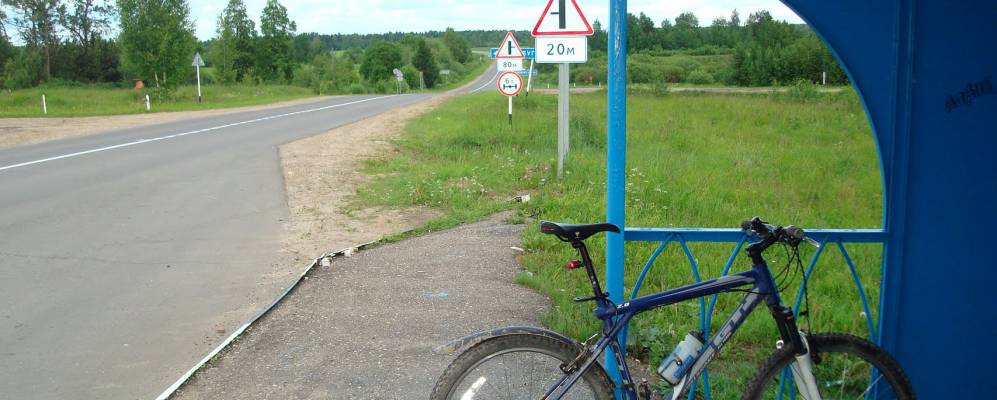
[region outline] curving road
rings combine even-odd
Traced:
[[[0,150],[0,399],[141,399],[154,398],[260,308],[268,304],[304,265],[295,265],[281,250],[282,225],[288,215],[277,146],[422,100],[431,93],[382,96],[345,96],[307,104],[202,118]],[[496,75],[492,68],[461,92],[491,90]]]

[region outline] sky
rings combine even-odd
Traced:
[[[546,0],[364,0],[360,1],[342,0],[277,0],[288,8],[289,17],[297,23],[298,32],[339,33],[368,33],[441,31],[449,27],[459,30],[490,29],[531,30],[546,4]],[[736,7],[743,22],[752,11],[768,10],[775,19],[798,23],[803,21],[778,0],[628,0],[628,11],[634,14],[644,11],[658,26],[665,17],[671,20],[682,12],[691,11],[698,17],[701,25],[709,25],[715,17],[728,17]],[[198,38],[204,40],[214,37],[217,17],[226,4],[227,0],[189,0]],[[590,22],[594,20],[607,21],[609,0],[576,0]],[[266,0],[243,0],[249,13],[257,23]]]

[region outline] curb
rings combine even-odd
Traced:
[[[326,253],[314,259],[280,295],[254,316],[237,329],[220,344],[159,395],[155,400],[167,400],[197,372],[250,327],[266,315],[281,302],[287,295],[291,293],[304,278],[317,266],[329,266],[334,258],[341,257],[349,257],[359,251],[382,243],[385,239],[380,239],[349,247],[333,252]],[[406,231],[401,234],[408,234],[413,231]]]

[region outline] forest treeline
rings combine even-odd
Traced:
[[[242,0],[230,0],[217,18],[216,36],[206,41],[196,40],[188,2],[181,0],[0,0],[0,87],[11,89],[31,87],[44,83],[69,84],[76,82],[125,87],[137,79],[162,90],[192,82],[191,57],[200,51],[208,65],[202,79],[211,84],[293,84],[312,88],[319,93],[389,92],[410,87],[434,87],[439,81],[460,79],[480,60],[470,48],[494,46],[505,32],[496,30],[434,31],[419,33],[349,34],[299,33],[285,6],[275,0],[268,0],[260,16],[249,16]],[[846,83],[846,77],[827,48],[808,27],[774,20],[767,11],[752,12],[744,22],[735,9],[728,18],[717,18],[704,27],[693,13],[684,13],[671,20],[656,22],[643,13],[629,16],[628,47],[632,56],[628,73],[634,83],[677,82],[765,85],[791,83],[801,79],[818,81],[825,72],[829,83]],[[599,21],[595,21],[596,32],[590,40],[591,61],[571,70],[575,81],[592,82],[604,79],[607,35]],[[394,68],[404,73],[403,88],[394,79]],[[528,41],[528,31],[517,32],[521,40]]]

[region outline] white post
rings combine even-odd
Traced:
[[[146,94],[145,97],[145,106],[147,111],[149,111],[151,110],[150,99],[148,94]]]
[[[536,60],[531,60],[528,73],[528,79],[526,91],[527,98],[531,90],[532,76],[534,74],[532,74],[534,66],[534,61]]]
[[[42,94],[42,100],[43,114],[47,115],[47,105],[46,98],[45,94]]]
[[[559,178],[563,176],[564,163],[569,146],[569,64],[563,63],[559,65],[559,74],[558,83],[559,87],[558,102],[558,155],[557,174]]]
[[[826,85],[826,71],[823,71],[822,74],[822,85]]]
[[[512,124],[512,96],[507,96],[508,98],[508,120],[511,127]]]
[[[199,65],[196,65],[197,85],[197,103],[201,103],[202,99],[201,86],[201,82],[199,70],[200,69]]]

